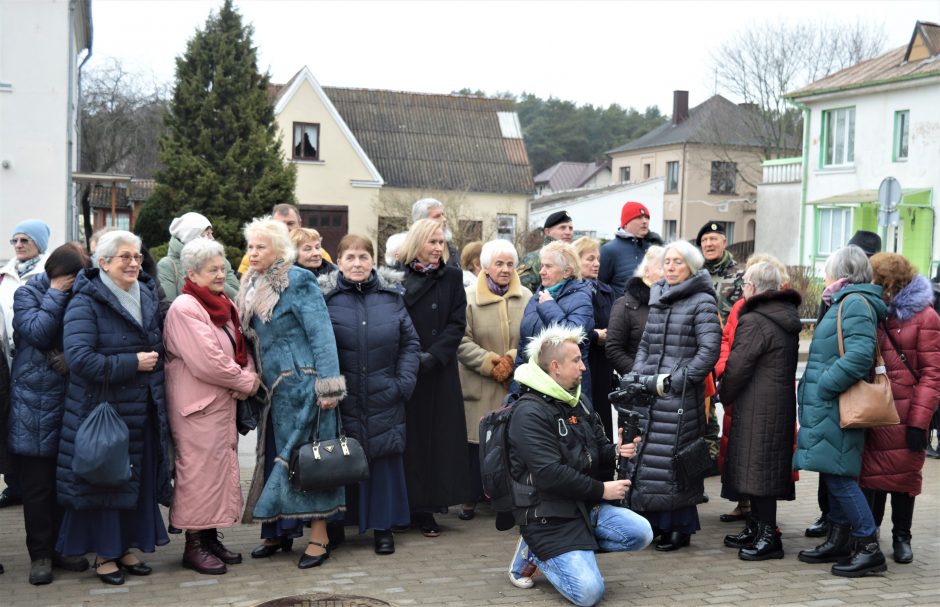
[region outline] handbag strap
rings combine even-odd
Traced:
[[[916,383],[919,383],[919,375],[912,367],[905,354],[901,350],[891,334],[886,318],[883,322],[883,329],[894,349],[905,366],[914,378]]]
[[[320,419],[323,412],[323,409],[316,404],[316,398],[314,398],[314,404],[317,408],[317,416],[314,435],[313,442],[318,444],[320,441]],[[338,409],[338,404],[336,408],[336,419],[338,435],[338,438],[345,439],[346,437],[342,424],[342,417]]]
[[[844,357],[844,346],[842,330],[842,307],[848,297],[844,297],[840,302],[837,311],[837,332],[839,352],[840,357]],[[877,337],[877,332],[875,338],[875,350],[873,354],[873,365],[875,374],[885,374],[886,370]],[[870,312],[873,312],[870,305],[864,296],[858,295]],[[877,316],[874,321],[877,328]]]

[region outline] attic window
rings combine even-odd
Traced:
[[[296,122],[293,125],[293,149],[292,157],[296,160],[319,160],[319,124],[302,123]]]
[[[515,112],[497,112],[497,115],[501,132],[503,138],[522,139],[521,125],[519,121],[518,114]]]

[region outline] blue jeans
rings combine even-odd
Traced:
[[[870,537],[876,533],[877,527],[867,500],[854,478],[837,476],[820,472],[820,480],[826,484],[829,497],[829,508],[828,517],[831,522],[843,526],[850,526],[854,537]]]
[[[587,550],[576,550],[542,561],[533,555],[532,559],[551,584],[568,600],[578,606],[587,607],[593,606],[603,598],[605,590],[604,582],[599,571],[594,552]],[[601,549],[608,552],[633,551],[643,549],[652,542],[653,534],[650,524],[644,517],[625,508],[603,504],[592,511],[592,521],[595,525],[595,536]]]

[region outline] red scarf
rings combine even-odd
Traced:
[[[233,322],[235,329],[234,341],[235,347],[234,361],[242,367],[248,366],[248,355],[246,343],[240,328],[240,320],[236,307],[224,293],[214,294],[207,288],[198,286],[189,279],[185,277],[182,292],[195,297],[208,313],[213,324],[218,327],[224,328],[229,320]]]

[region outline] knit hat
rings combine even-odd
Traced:
[[[169,231],[171,235],[181,241],[184,245],[201,236],[205,229],[211,226],[211,222],[206,217],[199,213],[193,212],[188,212],[183,215],[174,219],[171,223]]]
[[[620,226],[622,227],[634,219],[641,217],[649,218],[650,214],[647,208],[640,202],[631,201],[623,204],[621,215]]]
[[[12,235],[21,234],[25,234],[36,244],[40,254],[44,254],[47,250],[49,238],[51,231],[48,225],[43,221],[34,219],[24,221],[18,224],[14,229]]]
[[[881,252],[882,246],[882,241],[880,236],[876,233],[870,231],[858,230],[848,242],[847,245],[855,245],[861,248],[869,258],[877,253]]]

